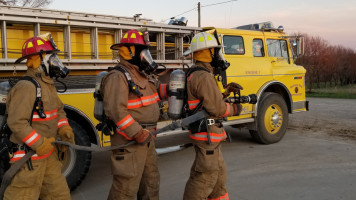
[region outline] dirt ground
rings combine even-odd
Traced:
[[[289,129],[297,130],[300,133],[312,134],[313,136],[328,137],[334,140],[336,139],[346,141],[352,143],[356,143],[356,100],[352,99],[339,99],[317,98],[308,98],[310,105],[310,109],[308,112],[298,113],[290,115],[289,125]]]
[[[232,134],[232,143],[224,142],[222,146],[227,167],[229,195],[230,199],[253,200],[260,200],[270,199],[279,200],[292,199],[300,200],[321,199],[325,200],[344,199],[355,199],[356,195],[355,189],[356,171],[356,151],[355,147],[356,139],[356,100],[328,99],[310,98],[310,112],[290,114],[289,127],[285,136],[280,142],[270,145],[260,145],[253,141],[246,129],[234,129],[230,127],[226,127]],[[161,176],[160,199],[166,199],[175,200],[182,199],[185,184],[189,176],[189,170],[194,159],[194,149],[189,147],[179,151],[159,155],[158,164]],[[110,171],[110,152],[93,153],[92,165],[86,178],[83,182],[72,194],[72,200],[83,200],[106,199],[111,186],[112,178]],[[182,134],[156,138],[157,147],[164,147],[167,143],[184,144],[190,141],[188,136]]]

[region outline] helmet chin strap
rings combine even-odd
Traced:
[[[134,57],[134,56],[131,50],[131,47],[129,46],[127,46],[128,49],[132,60]]]
[[[42,52],[41,54],[40,52],[41,65],[42,69],[47,77],[48,75],[49,77],[49,73],[45,64],[43,60]]]
[[[209,51],[213,61],[214,58],[214,55],[211,50],[211,48],[209,48]]]
[[[138,63],[136,63],[135,56],[132,52],[131,47],[129,46],[127,46],[128,50],[130,54],[131,58],[130,60],[127,60],[128,62],[134,65],[138,65]],[[136,52],[136,49],[135,50]]]
[[[132,59],[127,61],[134,65],[138,66],[140,71],[142,71],[143,70],[141,66],[140,56],[139,55],[141,51],[141,49],[139,48],[136,47],[138,46],[134,46],[135,50],[135,54],[132,52],[130,46],[128,46],[128,48],[131,58]]]
[[[214,70],[213,71],[214,75],[221,75],[221,71],[218,66],[214,66],[212,65],[212,66]],[[210,64],[212,64],[214,62],[215,56],[214,54],[216,52],[214,50],[214,53],[213,53],[209,47],[209,50],[212,57],[212,60]]]

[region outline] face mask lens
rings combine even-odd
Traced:
[[[146,30],[143,34],[144,41],[146,45],[150,45],[149,36],[148,30],[147,32]]]
[[[49,54],[48,54],[43,57],[42,53],[40,56],[41,56],[41,59],[43,59],[42,62],[42,69],[45,73],[46,76],[50,75],[49,74],[49,59],[51,55]]]
[[[49,73],[51,77],[59,77],[64,78],[69,74],[70,70],[63,65],[63,64],[58,57],[57,54],[52,54],[49,59],[48,61],[50,70],[49,68],[50,73]]]
[[[143,49],[140,54],[141,64],[142,65],[144,70],[147,74],[154,73],[156,70],[158,66],[153,60],[151,55],[148,49]]]
[[[230,63],[226,61],[220,48],[218,49],[214,49],[216,50],[214,51],[218,53],[215,53],[213,61],[212,64],[212,65],[216,67],[214,68],[219,68],[220,70],[225,71],[230,65]]]
[[[62,62],[60,60],[56,54],[52,54],[49,59],[49,64],[52,66],[63,66]]]
[[[218,51],[217,58],[218,56],[218,60],[220,60],[224,62],[226,62],[226,61],[220,48]]]

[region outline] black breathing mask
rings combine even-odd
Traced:
[[[149,75],[153,73],[157,70],[158,66],[153,60],[153,59],[148,48],[144,48],[139,46],[135,46],[135,54],[130,61],[129,59],[128,62],[137,66],[138,66],[140,71],[144,71],[145,73]],[[132,56],[132,54],[131,49],[128,47],[129,50]]]
[[[212,62],[210,63],[214,68],[214,74],[220,74],[220,72],[226,71],[226,70],[230,65],[230,63],[226,61],[221,50],[221,48],[216,48],[215,47],[214,52],[213,54],[210,49],[209,49],[212,55]]]
[[[148,49],[143,49],[140,53],[140,70],[142,70],[147,74],[155,73],[158,67],[158,65],[154,62],[152,57]]]
[[[67,88],[66,84],[61,81],[58,80],[58,78],[66,78],[70,71],[71,70],[66,67],[63,64],[56,54],[55,53],[53,54],[48,54],[43,58],[42,59],[42,54],[40,54],[41,58],[41,65],[46,76],[48,76],[51,78],[53,78],[54,77],[57,82],[61,83],[64,87],[64,89],[62,90],[57,90],[57,92],[62,93],[64,93],[67,89]]]
[[[64,78],[69,74],[70,70],[71,69],[66,68],[58,57],[57,54],[52,54],[49,59],[48,61],[49,65],[49,76],[52,77],[59,78]]]
[[[56,54],[47,54],[42,60],[42,56],[41,55],[42,64],[41,64],[44,71],[46,75],[51,77],[51,78],[55,77],[56,78],[64,78],[69,74],[70,70],[66,67],[63,64]]]

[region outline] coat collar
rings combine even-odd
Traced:
[[[203,62],[197,61],[195,64],[200,67],[207,68],[205,69],[209,70],[210,73],[213,73],[214,72],[214,68],[210,65],[210,63]]]
[[[124,59],[122,58],[120,58],[120,64],[121,64],[127,69],[131,76],[133,81],[137,85],[141,88],[143,89],[146,88],[146,87],[148,83],[148,79],[146,74],[140,71],[139,72],[139,67],[130,63]]]
[[[29,76],[34,78],[38,80],[41,80],[46,83],[50,84],[54,84],[54,83],[53,79],[48,76],[46,76],[41,67],[41,66],[35,69],[31,68],[28,68],[27,73],[26,71],[25,76]]]

